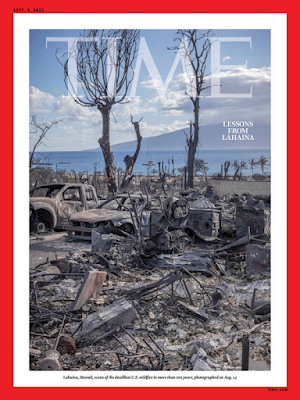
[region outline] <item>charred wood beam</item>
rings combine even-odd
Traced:
[[[149,295],[169,285],[170,285],[176,281],[181,280],[188,277],[188,275],[184,273],[172,273],[158,281],[135,289],[130,290],[125,292],[125,296],[131,297],[129,298],[132,299],[137,299],[144,296]]]
[[[131,114],[131,123],[133,124],[136,135],[136,137],[137,143],[135,152],[133,156],[127,155],[125,156],[124,161],[126,169],[125,172],[121,186],[121,189],[126,190],[134,176],[132,174],[134,166],[139,154],[141,147],[142,137],[140,132],[140,128],[139,124],[143,118],[142,118],[138,121],[133,121],[133,118]]]

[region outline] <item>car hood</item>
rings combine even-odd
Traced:
[[[111,221],[117,224],[132,223],[131,216],[129,212],[116,210],[102,209],[93,209],[91,210],[83,211],[71,215],[69,220],[73,222],[85,222],[93,224],[99,222]]]

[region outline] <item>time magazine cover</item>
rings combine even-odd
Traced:
[[[57,386],[242,386],[246,384],[262,386],[280,376],[284,379],[272,341],[279,342],[273,330],[273,302],[284,301],[284,290],[281,298],[271,296],[271,289],[285,279],[285,271],[278,268],[281,255],[273,257],[273,196],[271,201],[271,185],[274,171],[279,171],[273,165],[273,134],[279,125],[274,126],[271,111],[271,88],[273,77],[273,57],[271,45],[277,19],[235,27],[234,23],[225,25],[212,17],[197,21],[194,14],[181,23],[179,14],[170,25],[163,26],[162,18],[144,14],[132,17],[126,26],[111,15],[74,24],[28,24],[28,44],[23,51],[28,53],[27,120],[23,152],[30,169],[21,185],[29,194],[29,214],[26,223],[29,232],[28,265],[22,276],[28,281],[27,316],[29,323],[28,342],[22,349],[28,383],[33,375],[39,386],[53,376]]]

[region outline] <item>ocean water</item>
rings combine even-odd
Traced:
[[[101,150],[85,152],[84,151],[40,152],[36,153],[35,157],[46,163],[50,163],[49,169],[58,170],[64,170],[69,172],[73,169],[76,173],[84,172],[92,174],[96,165],[97,170],[103,172],[105,168],[104,162]],[[217,173],[221,171],[221,165],[226,161],[245,161],[248,165],[248,169],[243,170],[243,175],[251,175],[252,173],[248,161],[253,158],[257,161],[262,156],[266,157],[268,162],[264,169],[267,174],[270,173],[270,149],[224,150],[206,150],[200,149],[196,157],[202,159],[207,163],[209,175]],[[182,167],[186,164],[187,154],[185,150],[170,151],[165,150],[161,151],[141,151],[134,168],[134,174],[144,174],[151,173],[153,169],[158,170],[158,162],[163,162],[171,174],[172,171],[172,156],[174,161],[175,174],[179,174],[177,169]],[[115,151],[114,156],[116,167],[125,169],[124,158],[129,152],[121,151]],[[149,167],[142,165],[151,159],[156,165]],[[254,173],[261,173],[261,168],[258,166],[254,168]],[[234,172],[234,168],[230,166],[229,173],[231,176]]]

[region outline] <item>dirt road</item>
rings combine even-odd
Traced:
[[[38,265],[46,262],[48,256],[50,261],[56,258],[63,258],[71,252],[73,253],[84,249],[86,250],[90,250],[91,246],[90,242],[78,241],[74,241],[68,238],[67,233],[63,232],[56,232],[51,234],[43,236],[38,237],[32,236],[30,239],[30,268],[34,268]]]

